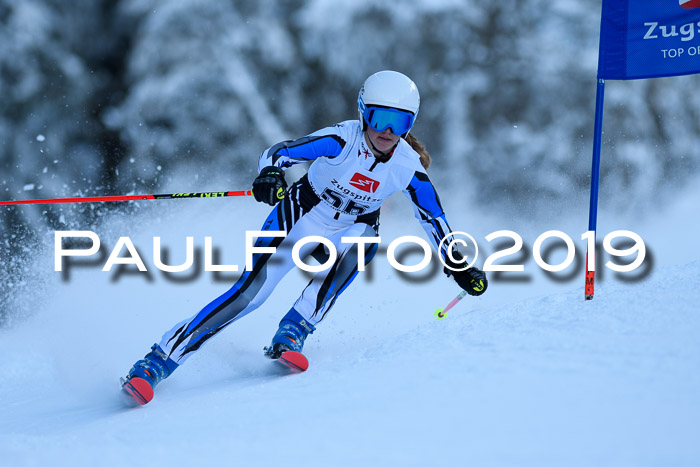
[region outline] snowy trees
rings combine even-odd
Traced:
[[[449,167],[470,176],[495,204],[522,202],[523,195],[550,201],[587,188],[597,48],[599,6],[595,0],[576,2],[565,0],[470,4],[461,1],[381,3],[367,0],[357,2],[299,1],[222,2],[213,0],[87,1],[30,0],[26,2],[0,1],[2,85],[3,100],[0,108],[4,196],[73,194],[82,191],[150,190],[178,172],[203,175],[187,189],[208,189],[205,175],[214,171],[234,183],[245,183],[254,171],[253,159],[262,149],[280,139],[300,136],[332,122],[355,117],[356,88],[369,73],[389,67],[408,73],[419,85],[424,101],[415,131],[435,155],[435,171]],[[687,171],[700,156],[692,140],[698,129],[697,96],[689,91],[696,77],[646,83],[613,89],[605,125],[611,146],[605,149],[603,171],[619,171],[630,187],[638,174],[660,181]],[[33,185],[35,192],[22,193]]]

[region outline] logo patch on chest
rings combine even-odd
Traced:
[[[349,184],[358,189],[367,192],[372,193],[376,192],[380,182],[364,175],[359,173],[355,173],[349,182]]]

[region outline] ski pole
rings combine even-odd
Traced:
[[[436,320],[443,319],[446,315],[447,311],[456,305],[467,293],[465,290],[462,290],[444,309],[442,308],[437,309],[433,315],[437,317]]]
[[[84,203],[107,202],[125,201],[148,200],[171,199],[200,198],[212,198],[225,197],[248,196],[252,196],[252,190],[241,190],[239,191],[215,192],[178,193],[164,194],[156,194],[113,196],[83,197],[61,198],[30,200],[22,200],[0,201],[0,205],[56,204],[61,203]]]

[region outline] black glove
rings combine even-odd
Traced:
[[[488,283],[485,272],[473,266],[463,271],[453,271],[446,267],[443,269],[447,276],[452,276],[459,286],[466,291],[469,295],[476,296],[482,295],[488,287]],[[465,266],[463,256],[456,251],[453,251],[453,256],[457,262],[450,261],[449,255],[446,259],[446,263],[452,267],[459,269]]]
[[[253,195],[257,201],[266,203],[273,206],[285,197],[285,192],[287,185],[284,177],[284,173],[280,168],[273,166],[263,167],[258,176],[253,183]]]

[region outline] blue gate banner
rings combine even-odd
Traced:
[[[601,30],[599,52],[598,79],[623,80],[671,76],[700,73],[700,0],[602,0]]]

